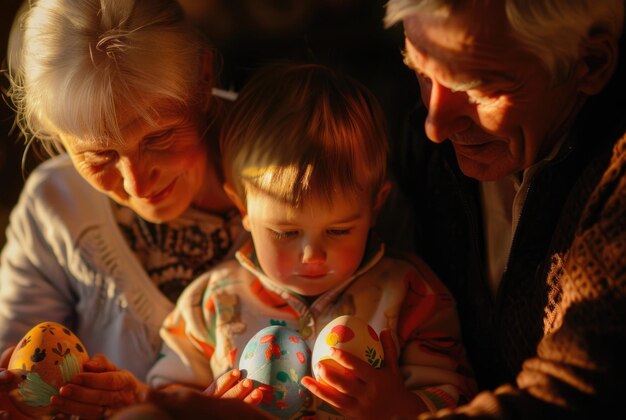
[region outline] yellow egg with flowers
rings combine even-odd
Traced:
[[[88,358],[87,351],[78,337],[63,325],[53,322],[43,322],[34,327],[20,340],[9,361],[8,370],[21,378],[17,388],[10,391],[9,396],[15,406],[21,413],[34,418],[44,417],[52,414],[49,406],[51,397],[57,394],[62,386],[83,370],[83,364]]]
[[[361,318],[351,315],[345,315],[336,318],[327,324],[320,332],[315,342],[311,358],[314,368],[320,361],[331,365],[335,363],[331,355],[331,348],[337,348],[352,354],[365,361],[375,368],[381,368],[384,358],[382,345],[379,339],[379,335],[371,325]],[[320,380],[316,368],[313,372],[316,379]]]

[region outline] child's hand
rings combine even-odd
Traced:
[[[315,367],[321,381],[317,381],[309,376],[304,377],[301,382],[310,392],[334,407],[345,417],[364,419],[376,419],[400,416],[416,416],[427,409],[421,400],[405,387],[397,365],[397,354],[389,330],[382,330],[381,337],[385,358],[384,366],[378,369],[371,367],[368,363],[349,353],[338,349],[333,349],[332,355],[333,363],[321,362]]]
[[[259,389],[254,389],[253,383],[249,378],[241,379],[241,371],[238,369],[233,369],[218,377],[203,393],[203,394],[219,398],[223,398],[240,399],[249,404],[256,405],[262,401],[263,395]]]
[[[61,413],[72,415],[77,415],[85,419],[100,419],[123,407],[143,401],[145,393],[148,391],[148,387],[133,376],[129,371],[119,370],[103,355],[96,355],[83,365],[84,371],[74,377],[70,383],[61,387],[59,394],[51,398],[52,406]]]

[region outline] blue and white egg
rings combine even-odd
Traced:
[[[250,339],[243,350],[239,364],[239,368],[247,378],[251,379],[257,388],[263,392],[263,399],[259,407],[278,418],[289,418],[310,402],[311,398],[310,393],[300,383],[303,376],[310,375],[310,361],[311,353],[306,343],[299,333],[286,327],[276,325],[263,328]]]

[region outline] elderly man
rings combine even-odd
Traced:
[[[413,132],[396,154],[400,181],[414,206],[418,250],[454,293],[457,300],[466,345],[481,389],[487,390],[454,413],[434,415],[447,418],[604,418],[603,413],[623,413],[622,394],[626,387],[626,100],[624,54],[624,0],[487,0],[465,1],[441,0],[390,0],[386,7],[386,26],[402,21],[406,35],[404,61],[417,75],[423,104],[411,118]]]

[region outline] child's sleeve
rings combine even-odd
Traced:
[[[397,331],[401,350],[399,364],[406,386],[422,399],[431,412],[444,408],[451,408],[470,401],[477,391],[472,370],[469,365],[461,339],[460,326],[453,297],[431,270],[422,260],[413,257],[412,262],[416,269],[408,272],[405,278],[407,293],[400,312]]]
[[[203,389],[210,385],[214,379],[210,364],[214,343],[208,342],[210,335],[202,332],[207,330],[207,323],[204,317],[202,309],[203,298],[210,278],[209,273],[197,279],[188,286],[179,299],[176,307],[166,318],[160,332],[163,342],[159,358],[147,375],[147,381],[150,386],[156,388],[172,384],[182,384]]]

